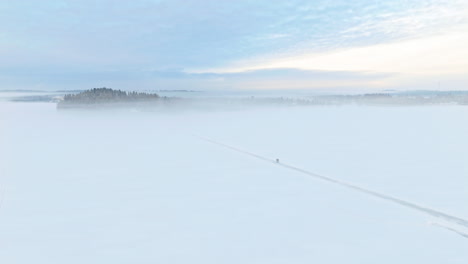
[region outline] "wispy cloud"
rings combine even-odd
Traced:
[[[102,73],[103,80],[108,72],[120,72],[122,77],[127,76],[127,81],[117,77],[114,82],[147,81],[144,77],[136,78],[134,72],[163,71],[170,69],[183,69],[187,72],[197,73],[208,72],[231,72],[272,68],[292,68],[321,71],[384,72],[397,72],[412,73],[421,66],[427,71],[428,62],[440,61],[433,70],[461,72],[464,48],[456,42],[466,41],[463,35],[468,24],[467,3],[461,0],[389,1],[362,0],[356,1],[338,0],[294,1],[265,1],[164,0],[156,1],[141,0],[118,2],[109,0],[93,1],[48,1],[25,0],[21,1],[0,1],[0,68],[4,70],[0,74],[12,85],[23,82],[19,75],[41,76],[42,71],[76,73],[76,78],[87,72]],[[411,56],[413,50],[420,50],[415,45],[430,53],[406,63],[391,58],[395,56],[401,58]],[[450,60],[436,60],[444,51],[450,56]],[[368,56],[359,56],[362,52],[371,54]]]
[[[262,56],[234,62],[229,66],[207,69],[216,72],[239,72],[253,70],[275,68],[293,68],[318,71],[337,71],[395,73],[392,78],[386,78],[383,83],[387,86],[396,87],[400,86],[417,88],[427,84],[427,79],[434,83],[438,80],[457,80],[457,88],[468,87],[468,78],[464,78],[468,73],[468,50],[465,45],[468,41],[468,2],[460,1],[448,2],[432,1],[416,8],[400,11],[371,14],[364,18],[360,17],[361,22],[340,32],[334,37],[337,43],[348,43],[343,46],[337,45],[333,48],[327,44],[327,39],[320,39],[319,44],[329,48],[325,50],[318,49],[312,44],[310,49],[304,48],[308,44],[302,44],[302,48],[282,53],[273,53],[268,56]],[[194,72],[203,72],[203,69],[195,69]]]

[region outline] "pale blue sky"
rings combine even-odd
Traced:
[[[467,88],[468,50],[459,44],[468,39],[468,6],[467,1],[425,1],[421,0],[381,1],[362,0],[354,1],[240,1],[176,0],[168,1],[142,0],[126,1],[0,0],[0,89],[84,89],[103,86],[125,89],[267,89],[325,88],[329,87],[430,89],[432,84],[441,81],[456,89]],[[424,52],[424,56],[415,53]]]

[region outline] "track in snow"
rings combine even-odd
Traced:
[[[324,176],[284,163],[280,163],[275,160],[244,150],[207,138],[199,136],[195,136],[198,138],[205,141],[227,148],[240,153],[245,154],[270,163],[304,174],[332,183],[340,185],[360,192],[392,202],[406,207],[415,210],[431,215],[468,228],[468,220],[441,212],[437,210],[422,206],[397,198],[357,186],[349,183]],[[466,234],[456,231],[457,233],[465,235]],[[451,232],[455,230],[450,229]],[[468,236],[463,236],[467,238]]]
[[[439,223],[430,223],[431,225],[439,227],[449,231],[453,232],[466,238],[468,238],[468,234],[453,228]]]

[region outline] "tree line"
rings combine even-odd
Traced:
[[[63,99],[62,103],[78,103],[83,104],[104,103],[123,102],[146,101],[159,99],[161,97],[157,94],[153,93],[137,92],[133,91],[131,92],[116,90],[109,88],[104,87],[102,88],[95,88],[88,90],[75,94],[66,94]]]

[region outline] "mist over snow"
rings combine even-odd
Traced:
[[[0,102],[0,263],[313,263],[465,263],[468,259],[468,239],[446,227],[466,233],[466,229],[451,222],[278,166],[273,160],[340,180],[463,218],[468,219],[467,199],[468,113],[466,106],[423,106],[381,107],[361,106],[269,107],[211,111],[141,112],[125,110],[103,111],[57,111],[55,104]],[[267,162],[200,139],[205,137],[272,159]]]

